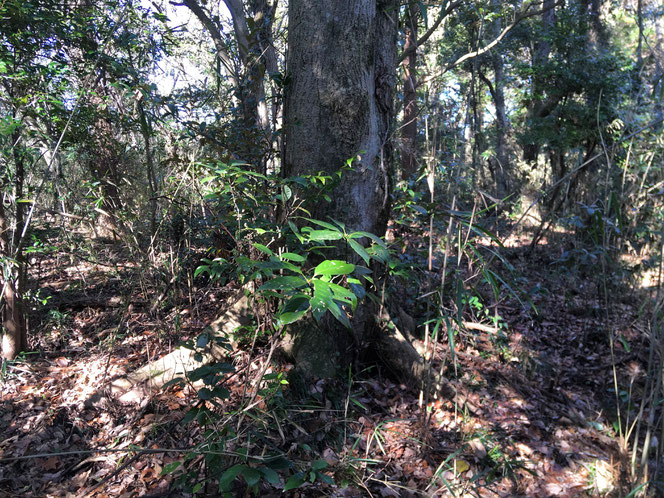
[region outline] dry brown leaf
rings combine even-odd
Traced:
[[[50,470],[56,470],[60,465],[60,459],[56,456],[52,456],[47,459],[43,461],[42,461],[40,465],[42,469],[47,471]]]

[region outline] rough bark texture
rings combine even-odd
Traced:
[[[348,159],[360,155],[360,160],[353,163],[352,170],[344,174],[329,203],[313,202],[307,206],[314,218],[326,220],[333,218],[346,224],[348,230],[362,230],[381,235],[385,232],[388,209],[388,184],[387,167],[389,156],[388,139],[395,79],[397,20],[396,4],[391,0],[339,0],[331,3],[318,0],[292,0],[289,4],[289,39],[288,72],[290,82],[285,94],[285,126],[286,136],[284,170],[285,175],[304,175],[322,171],[333,174],[345,165]],[[328,376],[351,361],[367,342],[375,321],[375,310],[367,303],[356,310],[351,330],[346,330],[329,317],[317,324],[310,322],[293,332],[291,348],[299,370],[306,376]]]
[[[361,154],[361,161],[354,163],[353,171],[344,175],[331,203],[311,206],[315,217],[326,219],[330,216],[345,222],[350,228],[382,234],[385,228],[388,194],[384,147],[388,132],[394,83],[394,71],[396,55],[396,12],[390,8],[392,2],[377,2],[373,0],[342,0],[331,2],[312,0],[292,0],[289,5],[289,40],[288,71],[290,82],[285,98],[286,138],[284,167],[286,175],[310,174],[317,171],[336,172],[352,157]]]

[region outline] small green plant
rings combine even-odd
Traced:
[[[370,292],[376,288],[370,267],[373,262],[390,265],[393,261],[383,240],[369,232],[349,230],[338,220],[314,220],[304,208],[295,193],[298,187],[307,187],[320,202],[330,200],[329,191],[339,180],[342,171],[332,175],[321,174],[285,179],[270,177],[246,170],[243,165],[214,162],[208,169],[210,174],[202,181],[206,188],[206,200],[224,206],[228,215],[223,222],[233,240],[237,242],[231,252],[223,257],[202,259],[193,276],[207,275],[214,282],[224,284],[229,279],[246,285],[246,291],[255,303],[264,303],[270,311],[266,320],[257,321],[237,333],[241,336],[253,332],[253,342],[280,333],[287,327],[309,316],[318,321],[328,312],[345,327],[351,327],[350,317],[362,299],[378,299]],[[258,496],[262,480],[273,485],[283,479],[285,491],[295,489],[308,483],[333,484],[332,478],[326,473],[328,465],[324,459],[296,465],[282,455],[264,455],[260,458],[249,456],[245,446],[237,443],[238,439],[259,437],[263,427],[269,427],[265,411],[272,411],[275,418],[282,418],[285,401],[284,390],[288,385],[284,372],[263,373],[259,381],[261,385],[255,394],[263,403],[250,402],[249,408],[229,413],[227,381],[234,374],[231,362],[214,360],[209,364],[204,364],[168,385],[197,385],[197,400],[184,417],[184,421],[199,424],[204,438],[190,455],[185,456],[181,464],[169,467],[169,471],[177,474],[180,486],[187,492],[198,493],[209,480],[201,480],[198,455],[202,455],[207,475],[218,477],[218,492],[226,497],[232,495],[241,481],[248,491]],[[227,340],[205,331],[197,339],[188,341],[185,346],[194,351],[194,359],[200,362],[219,357],[219,348],[231,349]],[[276,200],[289,215],[278,226],[265,220],[265,210]],[[243,432],[241,422],[246,417],[253,421],[251,431]]]
[[[0,358],[0,382],[4,382],[8,379],[15,375],[12,371],[12,367],[14,367],[28,362],[27,357],[30,354],[37,354],[35,353],[31,353],[21,352],[15,359],[9,360],[4,358]]]
[[[315,460],[310,464],[310,468],[297,472],[289,478],[284,487],[284,492],[298,488],[306,482],[314,483],[318,481],[330,485],[334,485],[334,480],[322,471],[328,468],[328,463],[324,460]]]

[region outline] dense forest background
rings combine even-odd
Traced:
[[[437,1],[359,0],[181,0],[0,0],[0,241],[2,328],[0,383],[0,494],[7,496],[331,496],[660,496],[664,491],[664,349],[662,275],[664,248],[664,5],[650,0]]]

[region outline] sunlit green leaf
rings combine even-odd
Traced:
[[[343,238],[343,234],[339,231],[327,230],[311,230],[306,234],[310,241],[317,241],[338,240]]]
[[[306,261],[307,257],[298,254],[289,252],[286,252],[281,254],[281,258],[290,261],[298,262],[302,262]]]
[[[322,275],[326,276],[341,275],[345,275],[351,273],[355,269],[355,265],[339,260],[326,260],[321,263],[315,268],[314,272],[314,276]]]
[[[254,243],[253,246],[260,251],[264,253],[269,255],[273,255],[274,253],[269,248],[262,244],[256,243]]]

